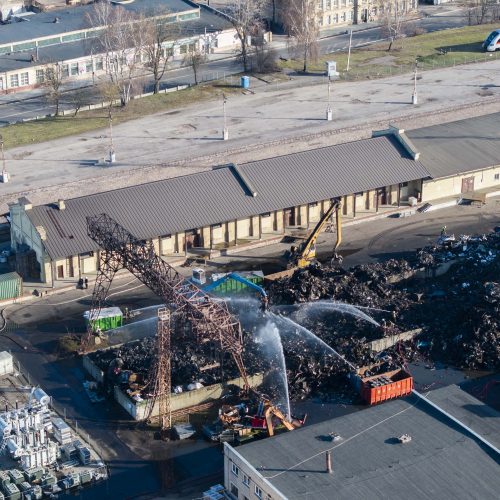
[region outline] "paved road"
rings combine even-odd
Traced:
[[[54,107],[48,104],[43,94],[44,90],[39,90],[0,96],[0,126],[23,119],[46,115],[54,112]],[[437,8],[427,9],[432,15],[416,21],[417,25],[428,31],[435,31],[464,26],[466,22],[461,10],[457,8]],[[242,71],[242,67],[230,53],[223,55],[224,59],[214,60],[202,66],[200,73],[202,80],[213,80],[238,74]],[[194,84],[193,72],[188,68],[183,68],[170,71],[166,74],[161,88],[173,87],[177,85]],[[325,54],[348,49],[349,35],[336,35],[319,41],[320,53]],[[360,47],[381,40],[383,36],[379,27],[374,27],[366,30],[354,31],[352,42],[353,47]],[[285,37],[276,37],[276,41],[273,45],[276,49],[279,56],[289,57]],[[67,92],[61,102],[61,109],[75,109],[75,102],[72,92]],[[102,100],[97,92],[89,91],[90,95],[85,103],[97,102]],[[151,85],[146,85],[145,91],[152,91]],[[92,84],[89,80],[88,85]]]

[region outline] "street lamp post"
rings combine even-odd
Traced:
[[[352,36],[353,32],[351,28],[350,32],[349,45],[348,52],[348,56],[347,63],[346,72],[348,72],[350,67],[350,61],[352,42]]]
[[[9,175],[6,169],[5,159],[4,150],[4,146],[3,137],[4,136],[0,135],[0,149],[2,165],[1,182],[5,183],[9,182]]]
[[[415,59],[414,78],[414,85],[412,97],[412,104],[414,105],[418,104],[417,87],[417,78],[418,62],[418,58]]]
[[[326,117],[327,121],[332,121],[333,115],[333,114],[331,106],[331,80],[329,76],[328,81],[328,103],[326,111]]]
[[[223,118],[224,122],[223,135],[223,140],[225,141],[229,139],[229,135],[228,131],[226,115],[226,107],[227,99],[224,93],[223,95]]]
[[[113,139],[112,120],[111,105],[110,105],[108,118],[109,116],[109,131],[110,137],[109,158],[109,163],[113,163],[116,161],[116,157],[114,149]]]

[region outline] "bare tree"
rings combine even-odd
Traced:
[[[145,57],[145,67],[152,75],[154,82],[154,93],[157,94],[160,89],[160,82],[164,75],[169,63],[173,57],[173,47],[174,43],[178,38],[180,31],[179,23],[173,23],[168,20],[166,12],[155,12],[153,16],[146,17],[142,17],[140,22],[144,40],[143,53]]]
[[[405,11],[403,5],[397,0],[382,0],[380,3],[381,18],[382,26],[382,35],[389,40],[388,52],[390,51],[397,40],[404,38],[406,31],[407,11]]]
[[[265,0],[229,0],[226,10],[230,21],[235,29],[240,45],[239,51],[245,72],[249,70],[249,66],[251,43],[251,37],[260,34],[262,30],[262,19],[261,15]]]
[[[465,5],[466,7],[465,15],[467,19],[468,25],[480,25],[495,21],[497,16],[496,8],[498,8],[495,1],[491,0],[468,0]]]
[[[131,97],[132,82],[141,62],[141,55],[144,45],[144,34],[141,28],[141,24],[134,14],[121,7],[108,2],[93,3],[92,9],[87,14],[87,21],[91,27],[100,27],[100,34],[94,41],[96,52],[104,54],[106,67],[106,73],[111,83],[116,86],[119,93],[122,106],[126,105]]]
[[[319,25],[316,0],[282,0],[282,12],[285,30],[291,38],[289,42],[289,49],[293,57],[302,59],[303,63],[303,71],[307,72],[308,63],[317,61],[319,54],[319,47],[318,43],[319,33]]]
[[[64,75],[62,65],[58,62],[49,62],[45,68],[43,85],[48,89],[47,100],[55,105],[55,115],[59,117],[61,94],[62,94],[61,89],[64,79]]]
[[[206,55],[198,50],[190,50],[185,56],[183,62],[184,66],[189,66],[193,71],[196,86],[198,83],[198,74],[200,66],[206,61]]]

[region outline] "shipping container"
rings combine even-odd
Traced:
[[[110,307],[101,309],[99,313],[97,318],[91,322],[94,324],[92,326],[95,331],[98,327],[102,331],[113,330],[111,329],[117,328],[123,325],[123,313],[119,307]],[[85,311],[84,318],[87,325],[89,321],[90,311]]]
[[[20,275],[16,272],[11,272],[4,274],[0,275],[0,300],[4,300],[9,299],[20,297],[22,295],[23,289],[22,279]]]
[[[388,372],[366,377],[359,377],[360,382],[359,386],[361,395],[365,402],[371,405],[410,394],[413,388],[413,377],[403,369],[399,369]]]

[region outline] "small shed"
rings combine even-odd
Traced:
[[[5,351],[1,351],[3,352],[0,352],[0,376],[11,374],[15,371],[14,370],[13,356],[9,353]]]
[[[102,308],[99,312],[97,318],[93,320],[93,324],[92,326],[95,331],[98,327],[101,331],[105,331],[117,328],[123,325],[123,313],[119,307],[110,307],[108,308]],[[89,323],[90,311],[84,311],[84,318],[87,325]]]
[[[0,300],[4,300],[9,299],[20,297],[22,294],[23,289],[22,284],[22,279],[20,275],[16,272],[9,272],[11,273],[0,274]]]

